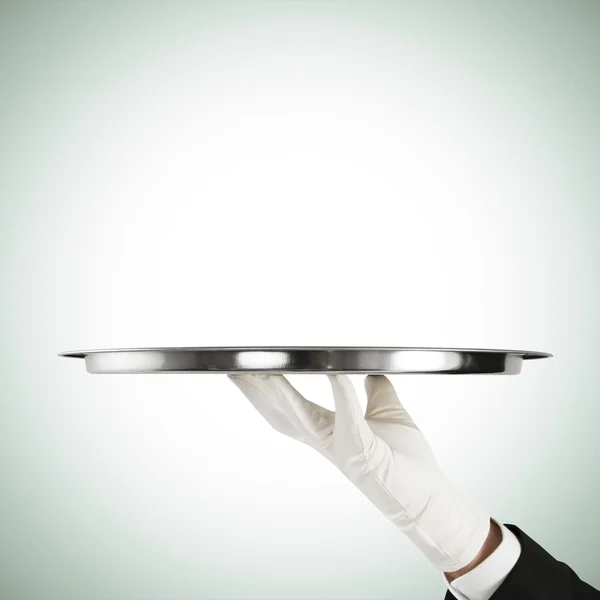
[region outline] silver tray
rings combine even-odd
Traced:
[[[360,374],[377,373],[400,374],[517,374],[521,372],[523,360],[552,357],[549,353],[515,350],[408,347],[183,347],[93,350],[64,352],[60,356],[85,359],[86,372],[97,374],[166,373],[234,373],[238,372],[255,373],[343,373]]]

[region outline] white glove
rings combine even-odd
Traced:
[[[368,375],[365,380],[368,402],[365,416],[352,383],[346,375],[328,375],[334,394],[335,412],[308,401],[283,376],[259,374],[229,375],[232,380],[274,429],[310,446],[331,461],[385,516],[399,527],[438,569],[444,572],[455,572],[470,563],[484,544],[490,530],[490,516],[464,499],[442,472],[425,438],[400,402],[390,381],[383,375]]]

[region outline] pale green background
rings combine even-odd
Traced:
[[[600,457],[598,373],[600,106],[600,3],[594,1],[362,2],[325,1],[79,2],[0,3],[0,160],[2,359],[0,434],[0,596],[1,600],[442,599],[443,581],[418,553],[334,468],[311,450],[273,432],[224,376],[88,376],[81,363],[56,358],[57,351],[80,348],[157,345],[298,344],[467,346],[545,350],[556,357],[527,365],[518,377],[394,377],[395,385],[459,488],[502,521],[515,523],[589,582],[600,588],[598,564]],[[331,407],[327,382],[318,377],[294,377],[303,392]]]

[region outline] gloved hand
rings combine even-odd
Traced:
[[[346,375],[328,375],[335,399],[335,413],[304,398],[284,376],[261,374],[237,374],[229,376],[232,380],[274,429],[312,447],[334,464],[385,516],[399,527],[438,569],[445,572],[457,571],[471,562],[482,547],[490,530],[490,516],[463,498],[442,472],[427,441],[399,400],[390,381],[384,375],[368,375],[365,380],[368,404],[364,415],[352,382]]]

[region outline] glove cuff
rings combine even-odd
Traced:
[[[477,555],[488,537],[491,525],[490,515],[467,502],[456,493],[450,497],[446,491],[442,498],[432,497],[429,510],[415,519],[406,513],[395,523],[423,553],[436,568],[443,572],[454,572],[468,565]],[[438,503],[441,510],[434,510]]]

